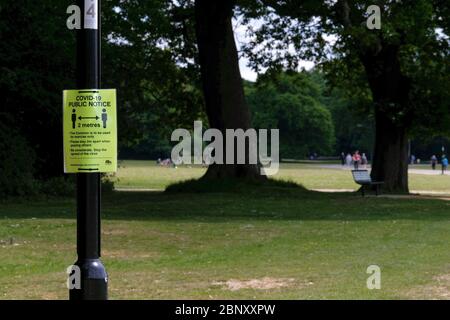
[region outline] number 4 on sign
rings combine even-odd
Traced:
[[[98,11],[98,0],[85,0],[85,5],[84,24],[84,28],[87,29],[98,29],[98,21],[97,17]]]
[[[96,15],[95,4],[91,4],[91,5],[88,9],[86,13],[86,15],[88,15],[92,16],[93,19],[95,19]]]

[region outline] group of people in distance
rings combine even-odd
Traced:
[[[361,167],[365,169],[367,167],[368,161],[367,157],[365,153],[360,154],[359,150],[356,150],[352,156],[349,152],[346,156],[344,152],[342,152],[340,156],[341,160],[341,164],[344,166],[345,165],[349,166],[353,165],[354,169],[358,170]]]
[[[366,157],[365,153],[360,154],[358,149],[351,155],[349,152],[346,156],[344,152],[341,153],[340,158],[342,166],[346,165],[349,166],[353,165],[354,169],[358,170],[361,167],[365,169],[367,167],[368,161],[367,157]],[[449,164],[449,161],[446,155],[442,155],[441,160],[441,166],[442,174],[445,174]],[[430,159],[432,170],[435,170],[438,163],[438,159],[435,154]],[[415,156],[414,159],[411,164],[415,163]],[[420,163],[419,161],[416,163]]]
[[[159,158],[156,160],[156,164],[162,166],[168,167],[172,167],[176,168],[176,165],[174,164],[170,158],[163,159]]]
[[[448,159],[444,153],[441,157],[441,162],[440,160],[442,174],[445,174],[446,169],[447,171],[448,163]],[[437,165],[439,162],[438,158],[436,155],[432,155],[430,159],[430,163],[433,171],[434,170],[435,170]],[[410,164],[419,164],[421,163],[420,159],[417,158],[413,155],[411,155],[410,158]]]
[[[445,172],[447,169],[449,163],[447,158],[446,155],[442,155],[441,160],[441,166],[442,174],[445,174]],[[438,157],[437,159],[436,155],[432,155],[431,159],[430,160],[432,168],[432,170],[435,170],[438,163]]]

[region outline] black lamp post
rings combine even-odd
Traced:
[[[78,259],[75,264],[81,269],[81,289],[70,289],[69,294],[71,300],[104,300],[108,298],[107,290],[108,280],[106,271],[100,260],[101,250],[100,238],[101,234],[100,222],[101,200],[101,186],[100,173],[77,173],[77,251]],[[76,67],[77,89],[99,89],[101,74],[101,34],[100,25],[101,19],[100,0],[77,0],[77,4],[81,10],[81,28],[76,31],[77,50]]]

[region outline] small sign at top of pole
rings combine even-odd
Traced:
[[[85,0],[84,24],[84,29],[98,29],[98,17],[97,19],[98,11],[98,0]]]

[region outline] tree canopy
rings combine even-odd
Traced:
[[[300,59],[314,59],[327,72],[329,80],[361,97],[370,97],[375,121],[375,142],[372,175],[373,179],[386,181],[385,189],[392,191],[408,191],[407,168],[408,136],[412,127],[423,127],[436,133],[448,131],[448,91],[444,87],[449,81],[449,38],[445,32],[448,28],[446,13],[449,6],[441,1],[426,0],[408,1],[351,1],[341,0],[312,5],[306,0],[301,6],[295,1],[264,0],[257,3],[267,5],[261,10],[261,6],[249,5],[243,9],[248,17],[264,20],[259,28],[249,28],[254,38],[245,49],[255,68],[272,64],[283,65],[287,68],[296,68]],[[366,23],[368,17],[367,6],[377,4],[381,10],[381,29],[369,30]]]
[[[334,128],[330,111],[321,103],[323,95],[321,86],[313,81],[309,73],[268,72],[261,76],[255,84],[247,84],[247,96],[253,117],[253,125],[257,128],[280,129],[280,154],[285,158],[302,159],[314,153],[321,155],[332,155],[334,143]]]

